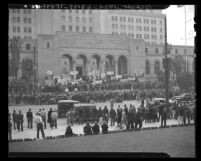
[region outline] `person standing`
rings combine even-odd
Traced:
[[[108,125],[108,116],[109,112],[107,106],[105,106],[102,113],[103,116],[103,120],[107,122]]]
[[[23,131],[23,120],[24,122],[23,118],[23,114],[21,112],[20,110],[17,116],[17,128],[19,132],[20,130]]]
[[[101,125],[102,129],[102,134],[108,134],[108,126],[106,122],[104,120],[102,127]]]
[[[167,108],[165,107],[163,107],[161,118],[161,127],[166,127],[167,113]]]
[[[115,125],[116,112],[113,108],[113,106],[111,106],[110,113],[110,118],[111,126]]]
[[[37,129],[37,138],[39,138],[39,131],[41,131],[42,137],[45,138],[45,134],[44,133],[42,119],[39,113],[35,113],[37,114],[34,116],[34,121],[36,125]]]
[[[122,112],[122,108],[121,110],[120,106],[118,106],[117,113],[117,126],[120,127],[121,127],[121,122]]]
[[[120,128],[123,129],[124,124],[127,128],[128,125],[128,122],[125,108],[122,113],[121,122],[121,124]]]
[[[49,123],[51,128],[52,128],[52,121],[51,116],[52,112],[52,108],[50,108],[50,110],[48,112],[48,118],[47,122]]]
[[[98,124],[97,124],[97,120],[92,128],[93,134],[97,135],[98,133],[99,135],[100,129]]]
[[[44,129],[46,129],[46,112],[44,108],[43,108],[40,114],[44,125]]]
[[[99,107],[98,112],[98,118],[100,124],[102,121],[102,111],[101,107]]]
[[[14,109],[12,115],[13,120],[14,130],[16,130],[17,126],[17,116],[18,118],[17,114],[18,115]]]
[[[126,114],[127,117],[128,114],[128,109],[125,103],[124,108],[124,110]]]
[[[190,123],[191,117],[191,113],[189,105],[188,105],[186,110],[186,114],[188,126]]]
[[[134,124],[135,116],[135,112],[133,108],[134,107],[130,107],[128,113],[128,123],[127,130],[132,129],[134,129]]]
[[[54,110],[51,115],[52,125],[51,129],[52,128],[55,127],[57,130],[57,118],[58,116],[56,110]]]
[[[140,130],[142,126],[143,116],[142,118],[142,113],[139,107],[136,114],[136,117],[135,128],[136,130],[139,124],[139,128]]]
[[[69,111],[68,110],[66,115],[67,121],[67,126],[68,126],[73,123],[72,118],[72,109],[71,109]]]
[[[33,114],[31,110],[30,108],[26,115],[28,124],[28,128],[31,128],[32,130],[33,120]]]

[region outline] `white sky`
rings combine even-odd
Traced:
[[[172,5],[166,9],[162,11],[162,13],[167,15],[167,42],[173,45],[185,45],[185,12],[184,7],[179,7],[178,9],[177,5]],[[194,37],[196,33],[195,34],[194,27],[194,16],[195,14],[194,9],[194,5],[185,5],[186,9],[186,38],[187,40],[186,45],[194,46]]]

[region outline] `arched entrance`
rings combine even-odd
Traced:
[[[107,55],[106,57],[105,66],[105,70],[106,74],[108,71],[111,71],[116,72],[114,71],[115,69],[114,57],[112,55]]]
[[[93,57],[92,55],[91,67],[91,71],[96,70],[100,70],[100,56],[96,55],[94,55]]]
[[[120,56],[118,60],[118,74],[121,75],[127,75],[127,60],[125,56]]]
[[[73,60],[71,56],[67,54],[65,54],[61,57],[61,61],[62,73],[63,74],[69,75],[70,73],[71,70],[72,72],[73,68]]]
[[[87,59],[85,55],[78,55],[76,59],[76,71],[78,71],[78,73],[76,77],[78,79],[82,77],[82,76],[87,74],[86,71],[86,67]]]

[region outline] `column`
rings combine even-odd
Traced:
[[[73,72],[76,71],[76,60],[73,60]],[[73,75],[73,79],[75,80],[76,79],[76,75]]]
[[[118,74],[118,61],[115,60],[115,76],[119,75]]]

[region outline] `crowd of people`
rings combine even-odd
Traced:
[[[131,104],[129,109],[125,104],[123,108],[119,105],[117,109],[115,109],[111,105],[110,111],[106,105],[103,109],[101,107],[93,109],[92,113],[92,117],[94,118],[92,122],[87,121],[85,127],[84,125],[83,131],[85,135],[96,134],[100,133],[99,126],[100,124],[102,129],[102,133],[108,133],[108,126],[115,126],[115,125],[121,129],[133,130],[142,128],[143,122],[147,123],[156,122],[161,122],[161,127],[166,126],[166,119],[173,119],[178,120],[178,124],[190,124],[190,121],[195,119],[195,105],[189,102],[175,102],[170,108],[166,108],[164,104],[160,105],[155,105],[147,104],[146,107],[142,101],[141,106],[137,108]],[[43,137],[45,137],[44,131],[47,127],[46,123],[49,123],[49,126],[52,130],[53,128],[57,129],[57,122],[58,116],[57,111],[51,108],[47,113],[44,107],[41,111],[41,109],[35,114],[29,109],[26,114],[27,128],[33,129],[33,122],[35,122],[37,129],[37,138],[39,138],[39,131],[41,131]],[[9,136],[11,139],[12,128],[12,124],[14,130],[18,130],[18,132],[23,131],[24,116],[22,112],[13,110],[12,115],[8,110],[8,119],[9,117],[8,126],[8,130]],[[74,124],[79,123],[79,124],[84,122],[79,122],[80,113],[72,113],[75,111],[71,110],[66,113],[67,124],[67,128],[65,134],[66,136],[74,135],[71,128]],[[89,124],[95,124],[92,126]]]

